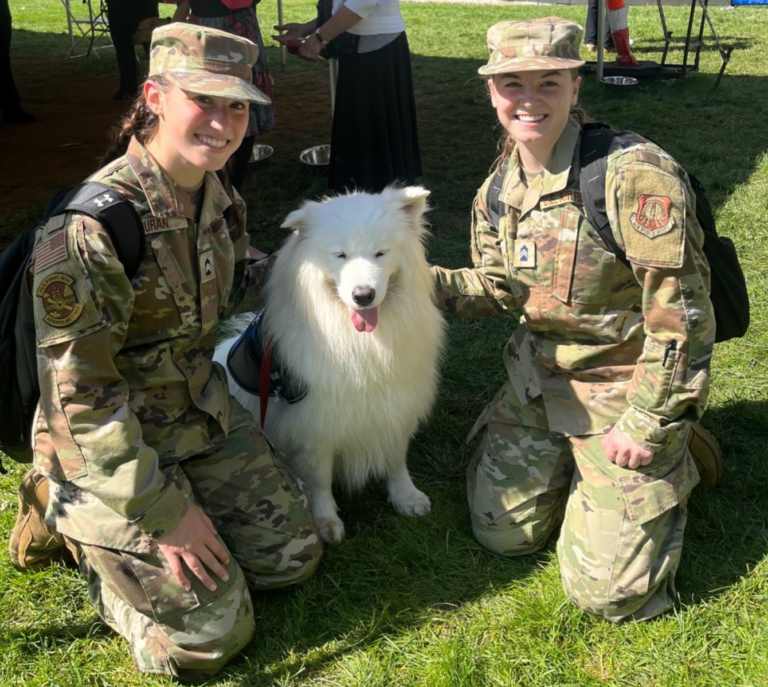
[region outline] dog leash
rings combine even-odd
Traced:
[[[270,389],[272,348],[271,336],[265,343],[263,354],[260,367],[259,397],[260,405],[260,422],[262,430],[264,429],[265,420],[269,398]]]

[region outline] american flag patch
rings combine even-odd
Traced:
[[[37,248],[35,255],[35,270],[43,270],[67,258],[66,231],[60,231],[52,237],[40,244]]]

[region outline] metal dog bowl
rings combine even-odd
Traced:
[[[310,169],[318,170],[323,170],[330,164],[330,145],[325,144],[311,147],[301,152],[300,156],[300,161]]]
[[[273,154],[274,150],[271,146],[264,144],[254,144],[249,160],[249,162],[257,162],[265,160],[269,158]]]
[[[628,86],[633,86],[638,84],[638,80],[634,77],[618,76],[607,76],[602,78],[601,82],[609,85]]]

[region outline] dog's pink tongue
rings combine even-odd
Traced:
[[[370,333],[376,328],[378,321],[378,307],[361,310],[351,310],[351,317],[353,325],[358,332],[363,332]]]

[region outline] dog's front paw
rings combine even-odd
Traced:
[[[322,539],[326,542],[338,542],[342,541],[345,535],[345,530],[343,521],[337,517],[321,517],[316,519],[316,524],[320,532]]]
[[[399,495],[391,500],[396,511],[401,514],[411,516],[423,516],[427,514],[431,511],[431,503],[429,497],[418,489],[415,489],[402,496]]]

